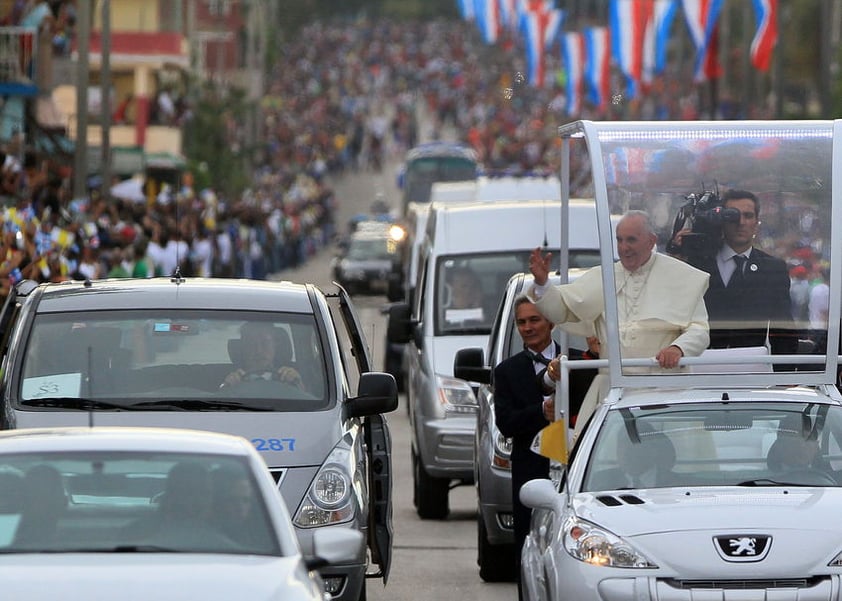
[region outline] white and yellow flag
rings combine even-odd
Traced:
[[[563,417],[553,422],[540,431],[535,437],[530,448],[535,453],[566,464],[568,456],[568,433],[567,420]]]

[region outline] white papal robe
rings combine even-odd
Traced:
[[[649,260],[634,272],[626,270],[619,261],[614,264],[621,352],[622,358],[654,358],[661,349],[673,345],[678,346],[685,356],[698,356],[709,346],[709,329],[707,313],[703,298],[708,286],[709,275],[681,261],[660,253],[653,253]],[[534,286],[529,293],[540,312],[555,324],[584,324],[591,321],[602,348],[607,348],[607,326],[605,321],[601,266],[596,266],[571,283],[547,287],[538,299]],[[607,370],[601,370],[592,383],[579,411],[574,436],[578,434],[609,390]],[[627,368],[624,372],[629,373],[633,369]]]

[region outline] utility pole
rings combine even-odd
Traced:
[[[87,175],[88,167],[87,144],[89,68],[89,54],[91,23],[91,0],[77,0],[78,34],[76,75],[77,83],[76,133],[74,161],[73,195],[75,199],[81,199],[87,195]]]
[[[111,155],[110,132],[112,114],[111,99],[111,75],[110,60],[111,42],[110,11],[110,0],[101,0],[101,17],[102,21],[101,42],[101,127],[102,134],[101,147],[101,161],[102,195],[106,200],[110,200],[110,193],[112,174],[112,164]]]

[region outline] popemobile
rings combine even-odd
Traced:
[[[565,286],[537,292],[539,309],[566,324],[591,320],[601,342],[600,360],[559,362],[562,383],[573,369],[599,368],[585,403],[592,402],[593,414],[580,410],[575,430],[569,428],[567,386],[556,384],[556,424],[543,432],[536,447],[561,462],[561,481],[531,480],[519,491],[522,502],[533,509],[531,527],[522,552],[522,587],[526,600],[670,601],[758,599],[839,601],[842,597],[842,523],[837,519],[842,500],[842,397],[838,389],[842,276],[842,121],[574,122],[560,127],[562,211],[571,197],[595,198],[602,264]],[[615,228],[610,217],[630,213],[639,224],[648,216],[652,231]],[[792,284],[807,272],[809,300],[790,294]],[[571,175],[589,171],[591,176],[581,188],[571,189]],[[566,241],[562,237],[560,277],[566,280]],[[677,367],[664,366],[664,355],[680,355]],[[556,444],[550,434],[564,428]]]

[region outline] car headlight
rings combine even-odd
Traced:
[[[587,521],[574,517],[568,520],[564,527],[562,535],[565,548],[570,555],[576,559],[593,565],[624,568],[654,568],[658,567],[632,545],[620,537]]]
[[[447,376],[437,375],[437,386],[439,401],[446,413],[469,414],[476,414],[478,407],[476,397],[470,385],[463,380]]]
[[[511,460],[512,440],[502,435],[499,431],[495,429],[493,448],[493,457],[492,462],[494,466],[501,469],[510,470],[511,468]]]
[[[296,513],[293,521],[296,526],[307,528],[339,523],[349,521],[355,515],[355,504],[352,478],[349,471],[350,459],[350,450],[344,447],[335,447],[314,478],[304,500]]]

